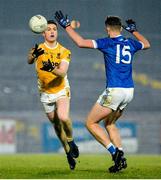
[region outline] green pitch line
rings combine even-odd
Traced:
[[[161,156],[153,155],[131,155],[127,156],[128,168],[120,172],[115,174],[110,174],[108,171],[108,167],[112,166],[112,162],[110,156],[105,154],[101,155],[97,154],[94,155],[82,154],[77,161],[77,165],[74,171],[69,170],[66,158],[64,154],[19,154],[15,155],[0,155],[0,179],[32,179],[135,179],[161,179]]]

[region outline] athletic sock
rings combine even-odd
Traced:
[[[72,141],[68,141],[68,144],[71,145],[75,145],[75,143],[73,139]]]
[[[107,148],[107,149],[110,153],[111,155],[115,154],[116,150],[116,147],[111,143],[109,144],[108,144],[106,148]]]

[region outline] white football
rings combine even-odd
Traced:
[[[40,34],[39,33],[45,32],[44,31],[46,30],[47,26],[47,21],[45,17],[41,15],[36,15],[32,17],[31,18],[29,21],[29,26],[32,31],[32,32]]]

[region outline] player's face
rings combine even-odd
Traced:
[[[46,30],[43,34],[43,35],[45,39],[45,40],[51,43],[51,42],[55,42],[57,39],[58,35],[57,26],[54,24],[48,24],[48,26]]]

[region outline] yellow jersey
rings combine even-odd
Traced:
[[[35,68],[37,73],[38,83],[38,88],[40,92],[43,92],[51,94],[56,93],[65,88],[65,87],[69,87],[69,83],[67,78],[67,74],[65,77],[60,77],[53,74],[54,73],[44,71],[40,69],[41,67],[42,69],[43,65],[42,61],[48,61],[48,59],[56,66],[60,66],[58,65],[62,62],[60,61],[65,61],[68,63],[70,62],[70,58],[71,52],[67,49],[58,43],[57,43],[56,47],[52,48],[49,47],[44,43],[40,44],[39,43],[39,48],[41,48],[44,50],[44,54],[40,55],[35,62]]]

